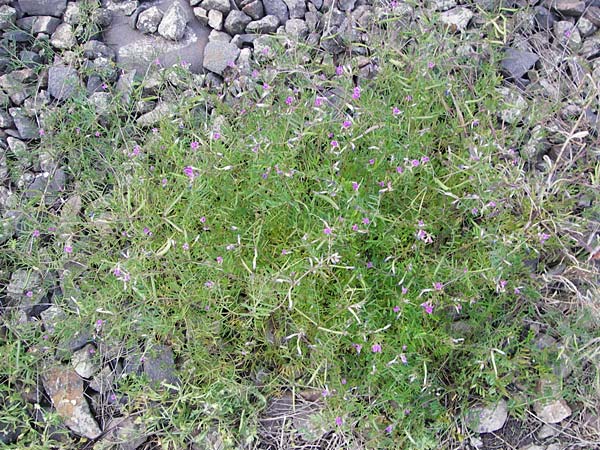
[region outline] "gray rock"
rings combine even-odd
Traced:
[[[582,56],[587,59],[591,59],[600,55],[600,36],[596,35],[591,36],[584,40],[582,47],[579,53]]]
[[[176,372],[173,351],[169,346],[163,345],[158,345],[154,347],[145,355],[143,369],[154,388],[158,388],[163,383],[176,386],[180,382]]]
[[[581,36],[585,38],[595,33],[598,29],[598,27],[585,17],[580,17],[576,24],[577,28],[581,35]]]
[[[66,23],[61,23],[56,29],[52,35],[50,39],[50,43],[57,48],[66,50],[71,49],[77,44],[76,39],[72,29],[71,25]]]
[[[247,26],[252,20],[252,18],[241,11],[233,10],[228,15],[225,21],[224,26],[226,31],[231,35],[242,34]]]
[[[114,50],[109,47],[102,42],[97,40],[89,40],[84,44],[83,48],[84,52],[84,56],[89,59],[95,59],[103,57],[115,61],[116,57]]]
[[[174,105],[167,102],[159,102],[153,110],[141,115],[137,120],[137,124],[141,126],[153,126],[157,124],[164,118],[172,115],[174,110]]]
[[[83,18],[83,14],[79,2],[69,2],[65,11],[63,15],[63,22],[73,25],[79,25]]]
[[[308,36],[309,32],[308,26],[304,20],[298,19],[291,19],[286,22],[285,27],[286,33],[291,36],[298,40],[304,40]]]
[[[527,105],[525,98],[520,94],[514,90],[504,87],[496,89],[502,95],[504,104],[498,113],[499,118],[503,121],[510,124],[514,124],[518,122],[523,118]]]
[[[467,27],[474,14],[471,10],[465,7],[458,7],[453,9],[443,12],[440,16],[441,23],[446,25],[451,31],[456,32],[460,32],[465,31]]]
[[[11,27],[15,22],[16,16],[17,14],[15,9],[7,5],[2,5],[0,8],[0,30],[5,30]]]
[[[355,8],[356,0],[339,0],[338,3],[338,8],[342,11],[347,11],[345,12],[351,11]]]
[[[539,419],[548,424],[558,423],[567,418],[572,414],[571,409],[563,398],[558,400],[540,401],[534,403],[534,410]]]
[[[288,9],[286,3],[282,0],[263,0],[263,3],[266,14],[276,16],[281,24],[284,24],[289,18],[289,14]]]
[[[456,0],[432,0],[429,5],[433,10],[443,12],[441,11],[446,11],[453,8],[457,6],[457,4]]]
[[[559,21],[554,24],[554,34],[558,43],[575,51],[577,51],[581,47],[582,39],[577,27],[573,24],[567,21]]]
[[[12,127],[14,123],[13,120],[9,114],[5,111],[0,109],[0,128],[8,128]]]
[[[592,6],[590,6],[586,12],[584,16],[587,19],[595,25],[595,26],[600,27],[600,7]]]
[[[546,424],[545,424],[538,430],[537,435],[538,439],[543,440],[557,435],[560,431],[560,430],[553,426]]]
[[[556,11],[565,16],[575,16],[577,17],[583,14],[586,8],[586,2],[579,0],[552,0],[550,3],[551,8]]]
[[[139,14],[137,19],[137,23],[136,25],[137,29],[144,33],[155,33],[158,29],[158,27],[161,22],[163,15],[161,11],[156,6],[152,6]]]
[[[63,321],[67,317],[64,311],[58,306],[52,305],[47,309],[40,313],[41,319],[44,326],[45,331],[49,333],[53,333],[57,325]]]
[[[136,71],[131,69],[130,71],[123,71],[118,80],[116,85],[116,89],[121,95],[122,100],[125,104],[129,104],[133,91],[135,79]]]
[[[247,33],[256,33],[261,34],[274,33],[279,25],[279,20],[276,16],[272,15],[268,15],[263,18],[257,21],[250,22],[246,28]]]
[[[112,389],[117,374],[109,365],[105,365],[93,378],[89,383],[90,388],[100,393],[104,393]]]
[[[102,440],[102,444],[106,443],[113,448],[117,448],[120,450],[135,450],[143,444],[147,440],[148,433],[142,421],[135,420],[131,416],[127,417],[116,417],[111,419],[108,423],[106,427],[107,432]]]
[[[258,20],[264,17],[265,13],[263,5],[260,0],[256,0],[249,3],[242,8],[242,11],[254,20]]]
[[[76,373],[83,378],[90,378],[99,371],[100,367],[97,359],[95,356],[95,346],[91,344],[88,344],[72,354],[71,363]]]
[[[50,16],[35,16],[31,28],[31,32],[34,34],[42,33],[50,35],[55,32],[58,26],[62,22],[58,18]]]
[[[537,27],[542,30],[549,30],[553,27],[555,20],[554,16],[549,10],[542,6],[537,6],[534,10],[534,22]]]
[[[132,15],[137,9],[140,3],[136,0],[125,0],[127,1],[119,0],[107,0],[105,5],[106,9],[110,12],[121,14],[128,16]]]
[[[222,29],[223,25],[223,14],[221,11],[215,10],[210,10],[208,14],[208,25],[215,30],[219,31]]]
[[[29,117],[26,112],[24,108],[10,108],[9,113],[12,118],[21,138],[26,140],[33,139],[39,137],[39,129],[34,120]]]
[[[504,76],[510,79],[517,79],[521,78],[532,68],[533,68],[539,59],[539,56],[534,53],[513,48],[509,48],[504,52],[504,57],[501,62],[501,66]]]
[[[164,15],[158,27],[158,33],[165,38],[177,41],[181,39],[184,35],[188,19],[186,12],[178,1],[174,1]]]
[[[114,96],[107,92],[94,92],[89,98],[90,104],[92,104],[97,115],[106,118],[110,113],[112,108],[112,104],[114,100]]]
[[[96,438],[102,433],[90,411],[89,406],[83,394],[83,381],[72,368],[61,366],[43,370],[42,381],[45,389],[53,403],[57,413],[63,420],[66,426],[76,433],[91,439]]]
[[[10,304],[16,305],[25,310],[29,310],[38,303],[45,294],[42,288],[43,278],[37,271],[30,271],[19,269],[12,273],[10,281],[6,289],[8,299],[10,299]]]
[[[210,42],[205,46],[204,54],[203,67],[208,70],[217,74],[222,75],[224,71],[230,64],[235,63],[240,51],[238,47],[232,43],[220,42]]]
[[[193,10],[195,16],[199,22],[203,25],[208,25],[208,12],[206,9],[199,7],[195,7]]]
[[[74,95],[81,84],[77,71],[73,67],[59,66],[54,66],[49,69],[48,78],[48,90],[51,96],[60,101],[68,99]]]
[[[17,0],[21,11],[25,14],[35,16],[51,16],[60,17],[66,9],[67,4],[67,0]]]
[[[231,42],[232,38],[230,35],[224,32],[218,31],[213,29],[209,35],[209,42],[217,41],[224,42]]]
[[[506,421],[508,416],[508,410],[506,401],[502,399],[498,402],[487,407],[481,406],[474,407],[469,410],[467,417],[467,426],[473,431],[477,433],[488,433],[501,429]]]
[[[39,196],[43,196],[44,200],[47,205],[51,205],[64,190],[66,182],[66,175],[63,169],[61,167],[52,173],[48,172],[43,172],[40,174],[36,175],[34,179],[28,187],[24,194],[28,198],[35,198]]]
[[[304,0],[283,0],[287,6],[290,19],[303,19],[306,12],[306,5]],[[350,3],[352,4],[350,9],[353,7],[356,0],[341,0],[340,5],[341,10],[341,3],[349,4]]]
[[[310,3],[314,5],[317,10],[319,10],[321,9],[323,4],[323,0],[309,0]]]
[[[42,64],[42,59],[38,53],[32,51],[26,50],[22,50],[19,54],[19,59],[25,66],[33,68],[38,66],[38,65]]]
[[[221,12],[226,15],[231,9],[229,0],[205,0],[201,3],[201,7],[207,10],[216,10]]]

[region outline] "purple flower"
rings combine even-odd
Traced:
[[[428,67],[429,69],[433,69],[435,67],[435,63],[431,62],[428,62]]]
[[[335,70],[335,72],[337,76],[341,76],[343,74],[344,70],[342,66],[340,65],[338,65]]]
[[[113,275],[116,277],[120,277],[122,273],[122,272],[119,267],[117,267],[113,269]]]
[[[353,343],[352,345],[355,350],[356,350],[357,354],[360,354],[362,349],[362,345],[360,344]]]
[[[264,82],[263,85],[263,89],[266,90],[270,89],[270,87],[268,83]]]
[[[220,139],[221,135],[219,132],[214,132],[212,135],[212,139],[216,140]]]
[[[355,88],[354,86],[352,97],[354,99],[359,99],[361,95],[361,88],[357,86]]]
[[[342,127],[346,129],[350,127],[352,124],[349,120],[345,120],[344,122],[343,120]]]
[[[380,344],[373,344],[371,348],[371,351],[374,353],[380,353],[382,352],[382,348]]]
[[[366,225],[370,224],[370,219],[367,217],[366,217],[362,219],[362,223]]]
[[[405,98],[405,100],[409,102],[413,100],[413,99],[412,95],[407,95]]]
[[[44,136],[45,134],[45,130],[42,128],[40,128],[38,132],[39,132],[39,136]]]
[[[289,107],[293,102],[293,97],[289,96],[288,96],[285,101],[285,102]]]
[[[33,297],[33,292],[30,290],[25,293],[26,297],[31,298]]]
[[[443,288],[443,284],[440,282],[435,282],[434,285],[434,289],[438,291],[441,291]]]
[[[72,246],[68,245],[65,245],[64,248],[64,252],[68,254],[70,254],[74,251],[73,250]]]
[[[96,137],[100,137],[101,135],[102,134],[98,131],[96,131],[95,134]]]
[[[189,248],[189,243],[186,242],[182,244],[182,248],[184,251],[188,251],[190,247]]]
[[[393,107],[392,112],[393,115],[396,116],[400,114],[401,114],[401,110],[397,107]]]
[[[359,228],[357,224],[353,224],[351,228],[354,231],[358,231]]]
[[[400,359],[403,365],[404,364],[408,364],[408,361],[406,355],[403,353],[400,354]]]
[[[539,237],[540,241],[542,244],[546,242],[551,236],[552,235],[543,232],[539,234]]]
[[[184,174],[191,180],[189,181],[193,181],[195,177],[195,174],[193,168],[190,166],[185,166],[183,170]]]
[[[358,191],[359,187],[359,183],[355,182],[352,182],[352,188],[354,191]]]
[[[201,223],[205,223],[207,220],[205,216],[201,216],[199,220]]]
[[[367,269],[370,269],[374,267],[373,263],[370,260],[366,265]]]
[[[322,397],[327,397],[331,395],[329,390],[328,389],[324,389],[322,392]]]
[[[335,420],[336,425],[340,427],[342,426],[343,422],[342,418],[339,416],[337,416]]]
[[[330,227],[327,227],[323,229],[323,233],[327,235],[331,235],[332,233],[332,231]]]
[[[472,215],[477,215],[479,212],[478,208],[474,207],[471,211]]]
[[[144,227],[143,229],[143,233],[148,236],[152,236],[153,233],[152,232],[148,227]]]
[[[344,378],[341,379],[341,384],[344,385],[348,384],[347,383],[347,380]]]
[[[190,144],[190,146],[192,150],[196,150],[198,149],[200,144],[199,143],[198,141],[192,141]]]
[[[420,305],[424,310],[427,314],[432,314],[433,310],[433,305],[428,301],[426,302],[424,302]]]
[[[375,159],[370,159],[369,161],[369,165],[374,165],[375,163]]]
[[[325,98],[319,97],[318,96],[315,98],[314,105],[315,107],[319,107],[322,106],[324,99]]]
[[[427,156],[422,156],[421,158],[421,162],[422,164],[426,164],[426,163],[430,162],[430,158]]]
[[[130,156],[134,157],[139,156],[140,152],[141,154],[141,149],[139,145],[135,145],[132,151]]]
[[[223,257],[221,256],[217,256],[216,259],[217,264],[222,264],[223,262]]]
[[[400,311],[400,307],[396,305],[396,306],[393,307],[393,311],[394,313],[398,313]]]
[[[32,233],[32,236],[36,238],[40,236],[40,231],[38,229],[34,229]]]
[[[416,159],[415,159],[411,161],[411,165],[414,167],[416,167],[420,165],[420,161]]]
[[[393,430],[393,425],[389,424],[391,425],[388,425],[385,429],[386,434],[391,434]]]
[[[396,168],[396,172],[400,174],[404,172],[404,168],[400,166],[397,166]]]
[[[205,287],[210,288],[214,287],[214,282],[209,280],[210,281],[205,282],[204,285]]]
[[[339,142],[336,140],[332,140],[330,144],[333,148],[335,148],[339,147]]]
[[[406,295],[408,292],[408,288],[404,287],[401,288],[402,295]]]
[[[102,319],[98,319],[95,324],[95,326],[96,330],[100,330],[102,327],[104,323]]]

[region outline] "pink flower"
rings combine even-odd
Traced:
[[[443,284],[440,282],[435,282],[434,285],[434,289],[438,291],[441,291],[443,288]]]
[[[543,232],[539,234],[540,243],[545,243],[551,236],[552,235]]]
[[[168,180],[165,178],[164,177],[161,181],[162,188],[163,186],[164,188],[167,184]]]
[[[355,350],[356,350],[357,354],[360,354],[362,349],[362,345],[360,344],[353,343],[352,345]]]
[[[199,220],[201,223],[205,223],[207,220],[205,216],[201,216]]]
[[[353,124],[350,121],[346,120],[344,122],[343,120],[342,127],[346,129],[350,127]]]
[[[195,177],[194,169],[190,166],[185,166],[183,170],[184,174],[191,180],[189,181],[193,181]]]
[[[420,305],[423,308],[427,314],[432,314],[433,310],[433,305],[429,302],[425,302]]]
[[[401,114],[401,110],[399,108],[395,107],[393,107],[392,112],[393,115],[396,116],[400,114]]]
[[[375,353],[380,353],[382,352],[382,348],[380,344],[373,344],[371,348],[372,352]]]
[[[214,282],[209,280],[210,281],[205,282],[204,285],[205,287],[210,288],[214,287]]]
[[[433,69],[435,67],[435,63],[431,62],[428,62],[428,67],[429,69]]]
[[[330,227],[327,227],[323,229],[323,233],[327,235],[331,235],[332,233],[332,231]]]
[[[408,288],[404,287],[401,288],[402,295],[406,295],[408,292]]]
[[[34,229],[32,233],[32,236],[36,238],[40,236],[40,231],[38,229]]]
[[[424,164],[428,163],[430,160],[431,159],[427,156],[422,156],[421,159],[421,163]]]
[[[95,134],[96,137],[100,137],[101,135],[102,134],[98,131],[96,131]]]
[[[293,98],[290,96],[288,96],[285,101],[285,102],[289,107],[293,102]]]
[[[386,434],[391,434],[393,430],[393,425],[389,424],[391,425],[388,425],[385,429]]]
[[[343,74],[344,70],[342,66],[340,65],[338,65],[335,70],[336,75],[341,76]]]
[[[68,245],[65,245],[64,248],[64,252],[68,254],[70,254],[74,251],[73,250],[72,246]]]
[[[217,256],[216,259],[217,264],[222,264],[223,262],[223,257],[221,256]]]
[[[408,363],[406,355],[403,353],[400,354],[400,359],[402,363],[406,365]]]
[[[44,136],[45,134],[45,130],[42,128],[40,128],[38,132],[39,132],[39,136]]]
[[[404,168],[400,166],[396,167],[397,174],[398,173],[400,174],[404,172]]]
[[[314,106],[317,107],[318,107],[322,106],[324,99],[325,98],[320,97],[316,97],[314,102]]]
[[[30,289],[29,291],[27,291],[25,295],[27,296],[25,297],[31,298],[33,297],[33,293]]]
[[[213,139],[216,140],[220,139],[221,135],[219,132],[214,132],[212,136]]]
[[[330,391],[328,389],[324,389],[322,392],[322,397],[325,397],[323,398],[330,396]]]
[[[362,219],[362,223],[366,225],[370,224],[370,219],[367,217],[366,217]]]
[[[190,144],[190,146],[192,150],[196,150],[198,149],[200,144],[199,143],[198,141],[192,141]]]
[[[373,263],[370,260],[366,265],[367,269],[370,269],[374,267]]]
[[[339,415],[337,418],[336,416],[335,422],[337,426],[341,427],[343,423],[343,421],[341,417]]]
[[[348,384],[347,383],[347,380],[344,378],[341,379],[341,384],[344,385]]]
[[[354,99],[359,99],[361,95],[361,88],[357,86],[355,88],[354,86],[352,97]]]
[[[143,233],[148,236],[152,236],[153,233],[152,232],[148,227],[144,227],[143,229]]]
[[[400,307],[396,305],[396,306],[393,307],[393,311],[394,313],[398,313],[400,311]]]
[[[357,224],[353,224],[351,228],[354,231],[358,231],[359,228]]]
[[[358,191],[359,188],[359,184],[356,182],[352,182],[352,188],[354,191]]]
[[[420,165],[420,161],[416,159],[415,159],[411,161],[411,165],[414,167],[416,167]]]
[[[332,140],[331,143],[330,143],[333,148],[335,148],[339,147],[339,144],[337,140]]]
[[[120,268],[117,267],[113,269],[113,275],[117,277],[120,277],[122,273],[122,270],[121,272]]]
[[[185,242],[184,244],[183,242],[182,248],[184,251],[188,251],[190,247],[189,248],[189,243]]]

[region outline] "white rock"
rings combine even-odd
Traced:
[[[76,373],[83,378],[90,378],[99,371],[100,367],[95,358],[95,346],[88,344],[79,350],[74,352],[71,359],[71,363]]]
[[[452,31],[456,32],[460,32],[464,31],[467,27],[474,14],[471,10],[465,7],[459,7],[443,12],[440,16],[440,21],[444,24],[448,26]]]
[[[498,403],[490,405],[486,407],[482,406],[473,407],[469,412],[467,418],[468,425],[471,430],[477,433],[486,433],[496,431],[502,428],[508,417],[508,410],[506,401],[502,398]]]
[[[186,26],[188,19],[186,12],[181,5],[179,1],[174,1],[164,15],[158,27],[158,31],[160,35],[168,39],[176,41],[180,40],[184,35]]]

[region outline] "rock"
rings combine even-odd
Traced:
[[[94,390],[100,393],[104,393],[111,390],[116,377],[116,373],[110,366],[106,365],[102,369],[99,373],[96,374],[90,382],[89,387]]]
[[[88,405],[83,394],[83,381],[72,368],[61,366],[57,366],[43,371],[42,376],[43,385],[51,400],[57,413],[63,420],[66,426],[76,433],[90,439],[94,439],[101,435],[101,431],[91,413]]]
[[[286,4],[283,0],[263,0],[263,3],[266,14],[276,16],[281,24],[284,24],[289,18],[289,13]]]
[[[201,7],[207,10],[215,10],[219,11],[224,14],[228,14],[231,9],[229,0],[205,0],[201,3]]]
[[[36,271],[30,271],[19,269],[12,273],[10,281],[6,289],[7,297],[11,300],[10,303],[18,306],[23,309],[28,310],[38,303],[45,294],[45,293],[42,289],[42,276]]]
[[[263,18],[257,21],[250,22],[246,28],[247,33],[254,33],[263,34],[274,33],[279,25],[279,20],[276,16],[268,15]]]
[[[204,52],[204,57],[203,66],[204,68],[220,75],[222,75],[224,70],[230,65],[235,63],[240,51],[238,47],[232,43],[220,42],[209,42],[206,46]]]
[[[100,41],[94,40],[89,40],[84,44],[83,48],[84,52],[84,56],[89,59],[95,59],[103,57],[114,61],[116,58],[115,52],[111,48]]]
[[[583,38],[590,36],[598,30],[598,27],[585,17],[580,17],[576,24],[577,28]]]
[[[265,13],[263,5],[260,0],[256,0],[249,3],[242,8],[242,11],[254,20],[258,20],[264,17]]]
[[[470,410],[467,417],[467,426],[473,431],[477,433],[488,433],[501,429],[506,421],[508,416],[508,410],[506,401],[502,399],[497,403],[486,407],[480,406],[472,408]]]
[[[208,12],[206,9],[199,7],[195,7],[193,10],[195,16],[199,22],[203,25],[208,25]]]
[[[0,128],[8,128],[12,127],[14,123],[13,120],[8,113],[0,109]]]
[[[65,66],[53,66],[49,69],[48,76],[48,90],[51,96],[60,101],[68,99],[74,96],[77,90],[81,85],[77,71],[74,68]]]
[[[16,16],[17,14],[15,9],[7,5],[2,5],[0,8],[0,30],[5,30],[10,28],[15,22]]]
[[[577,17],[582,15],[586,9],[586,5],[584,1],[576,0],[552,0],[550,4],[551,8],[556,11],[565,16],[573,16]]]
[[[233,10],[228,15],[225,21],[224,26],[226,31],[231,35],[242,34],[247,26],[252,20],[252,18],[241,11]]]
[[[72,48],[77,44],[76,39],[72,29],[71,25],[64,23],[60,23],[51,37],[50,42],[53,46],[59,49],[68,50]]]
[[[444,24],[453,32],[460,32],[464,31],[467,27],[470,21],[473,16],[473,12],[469,9],[465,7],[458,7],[442,13],[440,16],[440,21]]]
[[[552,400],[548,402],[542,401],[538,401],[534,403],[534,410],[539,419],[546,423],[551,424],[558,423],[570,416],[572,412],[570,408],[564,399],[560,399],[558,400]]]
[[[532,68],[533,68],[539,59],[539,56],[534,53],[513,48],[508,48],[505,52],[501,64],[502,71],[503,75],[509,79],[520,79]]]
[[[35,122],[29,117],[28,117],[24,108],[10,108],[9,113],[13,120],[14,124],[17,129],[21,138],[27,140],[34,139],[39,137],[39,129]]]
[[[547,424],[545,424],[538,430],[537,435],[538,439],[542,440],[555,436],[561,431],[557,429],[557,428]]]
[[[71,359],[71,363],[76,373],[83,378],[90,378],[99,371],[100,367],[95,356],[95,346],[91,344],[88,344],[74,353]]]
[[[309,1],[317,10],[321,10],[321,9],[323,5],[323,0],[309,0]]]
[[[79,2],[69,2],[65,11],[63,15],[63,22],[73,25],[79,25],[83,18],[83,16]]]
[[[156,6],[152,6],[139,14],[137,19],[137,23],[136,25],[137,29],[144,33],[155,33],[158,29],[158,27],[161,22],[163,15],[161,11]]]
[[[47,309],[40,313],[41,318],[44,328],[47,333],[53,333],[57,325],[67,317],[65,313],[59,306],[53,305]]]
[[[581,45],[582,41],[581,36],[578,30],[575,25],[567,21],[559,21],[554,24],[554,34],[557,40],[562,46],[567,47],[575,51],[579,49]]]
[[[63,169],[61,167],[52,173],[47,172],[43,172],[35,176],[35,177],[24,193],[25,197],[30,198],[43,197],[46,204],[49,205],[53,203],[64,190],[66,183],[66,175]]]
[[[600,27],[600,7],[592,6],[590,7],[589,7],[584,16],[584,17],[595,25],[595,26]]]
[[[107,0],[105,5],[106,9],[110,12],[124,15],[129,16],[133,14],[139,6],[139,2],[136,0]]]
[[[136,72],[134,69],[129,71],[123,71],[120,76],[117,82],[116,87],[117,92],[119,92],[124,103],[129,104],[133,91],[135,79]]]
[[[50,16],[35,16],[31,28],[31,32],[34,34],[44,33],[49,35],[55,32],[57,28],[61,22],[58,18]]]
[[[537,6],[534,10],[534,24],[541,30],[550,30],[554,26],[555,20],[554,16],[549,10],[542,6]]]
[[[595,35],[588,38],[584,40],[582,47],[580,51],[580,55],[587,59],[591,59],[597,57],[600,53],[600,36]]]
[[[181,5],[179,1],[174,1],[164,15],[158,27],[158,33],[165,38],[176,41],[180,40],[184,36],[188,18],[186,12]]]
[[[291,36],[298,40],[304,40],[308,36],[309,32],[308,26],[304,20],[298,19],[291,19],[286,22],[285,27],[286,33]]]
[[[145,373],[155,389],[159,387],[163,383],[175,386],[179,384],[179,379],[176,374],[173,351],[170,347],[163,345],[157,345],[151,349],[145,357],[143,367],[144,373]]]
[[[306,12],[306,5],[304,0],[283,0],[287,6],[289,14],[289,18],[294,19],[303,19]],[[352,8],[356,0],[340,0],[340,9],[342,9],[341,3],[345,3],[347,4],[352,3]]]
[[[339,0],[338,3],[338,8],[342,11],[348,12],[353,10],[355,6],[356,2],[356,0]]]
[[[101,441],[102,449],[104,444],[108,444],[112,448],[117,448],[120,450],[135,450],[142,445],[146,441],[148,434],[142,420],[138,416],[135,420],[131,416],[127,417],[116,417],[111,419],[108,423],[106,427],[107,432]]]
[[[501,120],[507,123],[514,124],[520,121],[523,117],[525,110],[527,107],[527,103],[524,97],[517,92],[506,87],[502,87],[497,89],[504,99],[504,106],[498,113]]]
[[[429,5],[429,7],[436,11],[440,11],[441,12],[449,10],[457,6],[457,4],[456,0],[432,0]]]
[[[18,0],[19,7],[22,12],[27,15],[38,16],[51,16],[60,17],[66,9],[67,4],[67,0]]]
[[[546,450],[546,448],[535,444],[531,444],[524,447],[522,447],[518,450]]]
[[[137,124],[140,126],[153,126],[159,123],[164,117],[171,116],[173,112],[175,106],[170,103],[166,102],[159,102],[157,106],[153,110],[146,113],[137,118]]]
[[[208,14],[208,26],[214,29],[215,30],[219,31],[222,29],[223,23],[223,14],[221,11],[215,10],[210,10]]]
[[[217,30],[212,30],[208,37],[209,42],[215,41],[226,42],[231,42],[232,38],[230,35],[224,32],[216,31]]]

